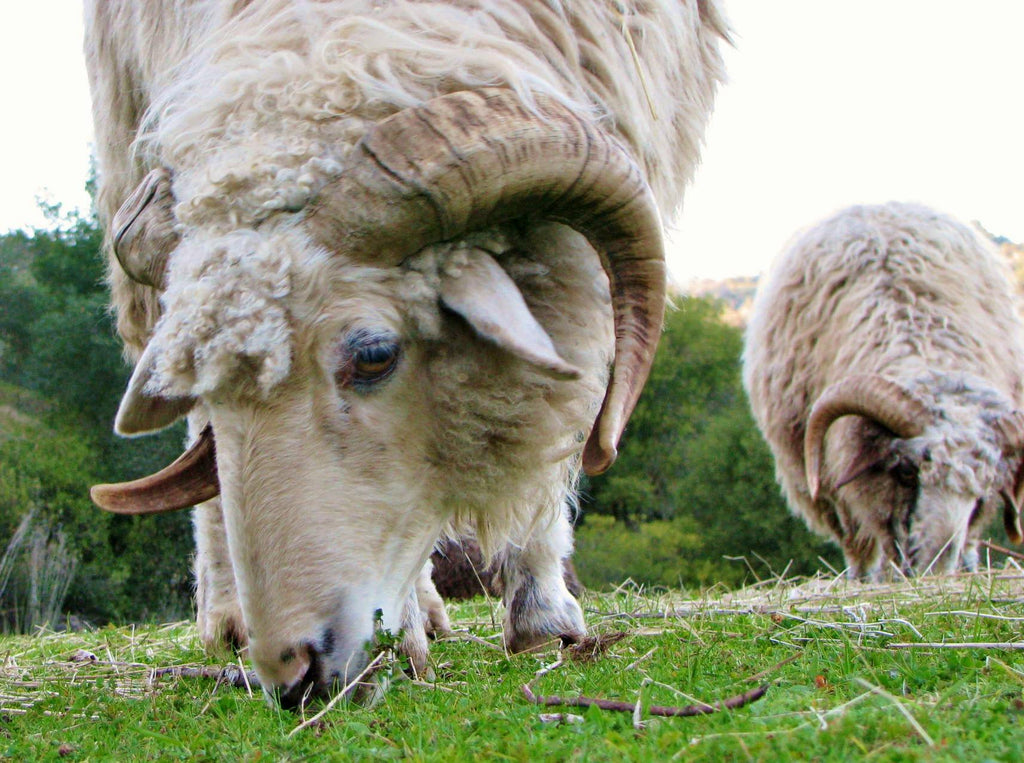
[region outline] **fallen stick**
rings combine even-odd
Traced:
[[[1024,554],[1012,550],[993,543],[987,540],[982,540],[980,544],[994,551],[1001,553],[1018,560],[1024,560]]]
[[[247,688],[251,686],[260,686],[259,681],[254,672],[245,672],[235,665],[229,665],[224,667],[208,666],[195,667],[183,666],[176,666],[153,669],[150,674],[151,680],[164,677],[183,678],[206,678],[215,679],[231,686],[239,688]]]
[[[712,704],[703,704],[683,706],[668,706],[652,705],[647,708],[649,715],[665,717],[689,717],[713,713],[725,709],[735,709],[751,703],[764,696],[768,688],[768,684]],[[546,706],[596,707],[605,710],[633,713],[638,705],[634,703],[581,696],[573,698],[566,698],[555,696],[541,696],[535,695],[529,684],[524,684],[522,688],[524,694],[529,701],[535,704]]]

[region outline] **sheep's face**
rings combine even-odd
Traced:
[[[371,300],[362,300],[360,320],[351,323],[329,313],[315,328],[304,352],[295,355],[293,372],[264,399],[219,390],[202,398],[216,437],[221,503],[251,658],[265,689],[281,691],[283,705],[295,705],[308,692],[315,696],[349,681],[366,665],[374,636],[375,612],[381,615],[380,625],[398,634],[404,604],[445,519],[435,490],[443,475],[429,461],[434,432],[424,416],[430,409],[423,374],[430,372],[423,345],[408,339],[389,304],[370,310]]]
[[[1017,454],[1005,452],[1005,437],[992,423],[1011,410],[992,395],[990,406],[962,405],[948,398],[922,435],[901,439],[880,424],[858,416],[839,420],[829,431],[826,443],[827,471],[824,498],[833,505],[850,575],[871,579],[896,573],[911,574],[950,573],[959,567],[975,570],[978,560],[977,543],[1005,496],[1012,490]]]
[[[170,273],[165,315],[138,368],[117,420],[123,432],[153,428],[153,406],[176,395],[195,399],[194,425],[212,424],[224,521],[251,657],[265,688],[278,689],[286,706],[345,684],[366,665],[376,623],[396,634],[404,625],[403,608],[415,607],[414,582],[445,523],[454,517],[476,516],[485,541],[491,535],[523,539],[531,523],[564,505],[585,437],[600,404],[612,341],[606,282],[600,264],[581,236],[550,224],[528,234],[530,250],[544,250],[544,266],[496,235],[488,239],[488,254],[470,242],[431,247],[398,267],[375,268],[325,256],[290,229],[265,241],[232,234],[226,242],[183,243]],[[192,252],[220,252],[218,264],[188,265]],[[273,252],[274,267],[256,273],[258,253]],[[251,245],[243,257],[223,256],[242,241]],[[577,283],[580,296],[565,298],[565,283]],[[264,285],[240,293],[239,282]],[[192,284],[178,291],[179,276]],[[525,286],[521,292],[507,269]],[[203,299],[186,298],[199,289]]]

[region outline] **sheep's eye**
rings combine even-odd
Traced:
[[[389,377],[397,367],[400,357],[400,344],[390,339],[383,339],[368,341],[364,339],[350,344],[347,362],[337,371],[336,378],[339,384],[365,390]]]
[[[361,348],[356,352],[354,360],[354,383],[372,383],[387,377],[396,367],[399,356],[399,348],[397,344],[389,342],[371,345]]]

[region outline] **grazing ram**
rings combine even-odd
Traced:
[[[841,545],[850,576],[873,580],[897,570],[903,573],[951,572],[961,563],[970,571],[978,565],[978,538],[1003,500],[1005,527],[1013,540],[1020,542],[1019,500],[1024,421],[1019,409],[1024,398],[1024,348],[1014,295],[1000,262],[970,229],[944,215],[914,204],[891,204],[848,208],[799,236],[774,265],[757,295],[744,352],[744,381],[756,419],[776,458],[777,475],[790,506],[812,529]]]
[[[575,640],[585,632],[581,609],[562,581],[562,564],[572,548],[568,518],[578,473],[606,470],[647,375],[662,323],[665,282],[660,216],[675,209],[694,170],[707,118],[723,74],[719,48],[728,31],[713,0],[150,0],[87,0],[86,46],[98,146],[100,214],[109,231],[110,280],[120,333],[137,364],[117,415],[116,429],[127,436],[156,430],[187,414],[193,445],[179,461],[151,478],[94,488],[94,500],[107,509],[135,514],[196,505],[198,627],[204,643],[245,645],[266,691],[291,708],[344,684],[364,667],[379,611],[383,627],[404,633],[402,646],[416,669],[425,666],[428,629],[447,624],[425,562],[441,532],[471,525],[486,554],[501,559],[508,648],[519,651],[556,636]]]

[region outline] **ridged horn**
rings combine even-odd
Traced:
[[[900,384],[876,374],[853,375],[828,387],[812,406],[804,439],[804,453],[805,471],[809,492],[814,500],[819,492],[825,434],[835,421],[847,415],[859,415],[880,424],[900,438],[912,438],[922,434],[930,417],[929,409],[923,402]]]
[[[526,216],[562,222],[584,235],[599,254],[610,281],[616,332],[615,362],[605,399],[582,455],[585,472],[596,475],[609,467],[616,458],[618,440],[648,376],[664,318],[666,278],[661,223],[653,195],[639,168],[618,142],[552,98],[538,94],[532,109],[511,91],[497,88],[449,94],[400,112],[376,124],[351,153],[346,171],[323,189],[307,213],[314,237],[328,248],[352,256],[397,264],[427,245],[459,237],[464,233]]]
[[[215,455],[215,445],[212,427],[208,424],[202,431],[198,439],[182,456],[159,472],[131,482],[97,485],[91,488],[90,497],[101,508],[117,514],[140,515],[164,513],[190,507],[215,497],[219,492]]]
[[[115,214],[111,224],[113,235],[113,252],[124,271],[133,281],[162,290],[169,255],[177,245],[180,238],[176,230],[173,212],[174,199],[171,188],[171,174],[164,167],[150,171]]]

